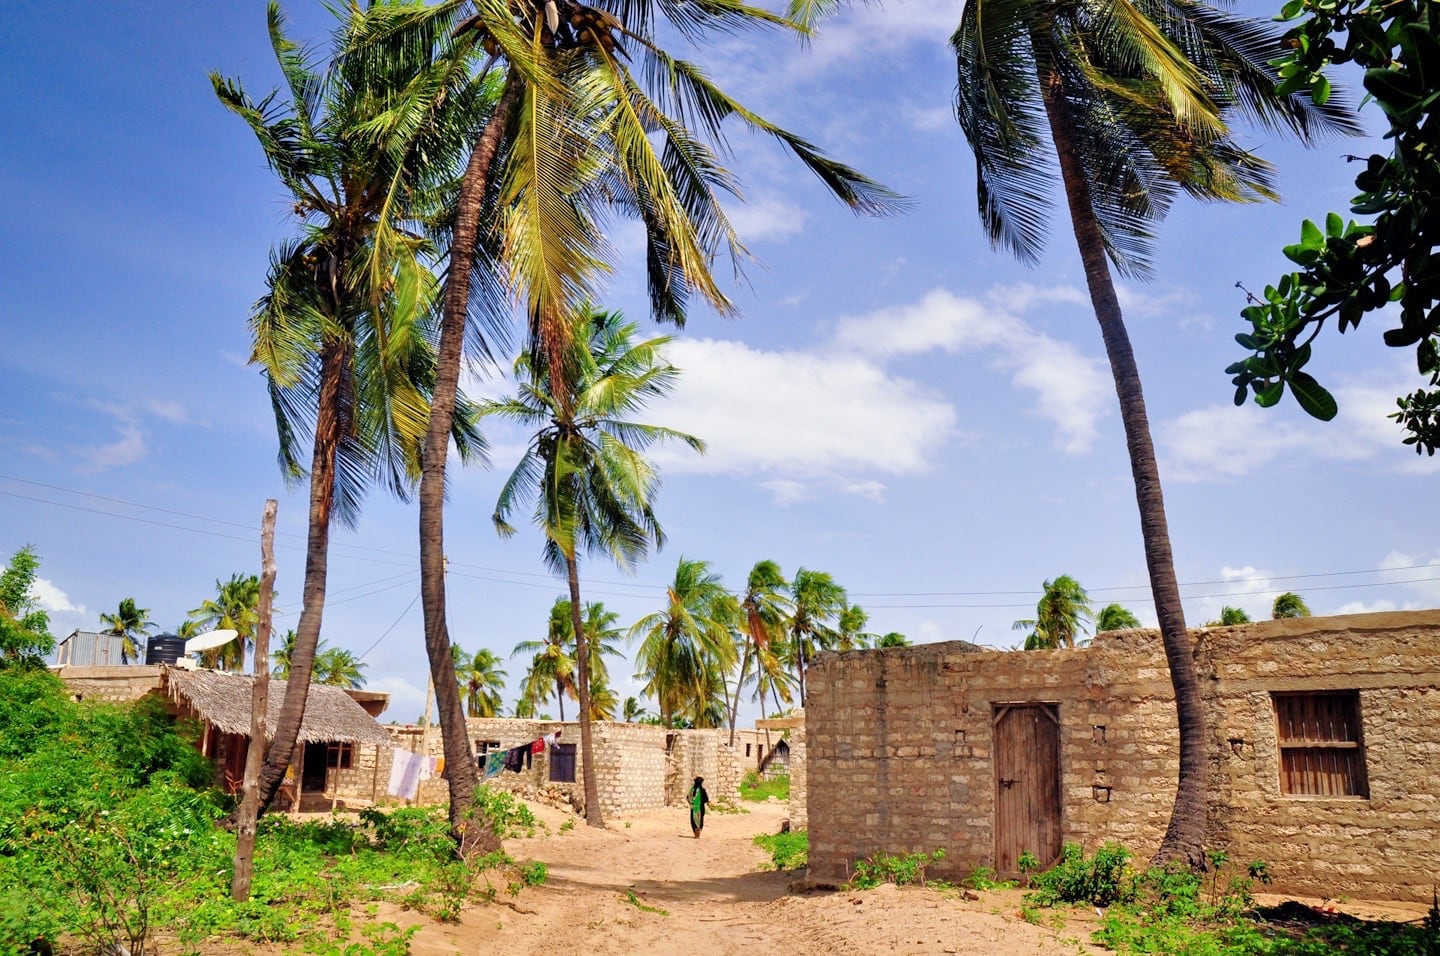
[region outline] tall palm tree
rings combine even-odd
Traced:
[[[1294,592],[1285,592],[1276,596],[1272,605],[1272,619],[1302,618],[1312,616],[1308,605],[1300,595]]]
[[[501,659],[489,649],[480,649],[472,655],[459,654],[458,676],[467,698],[467,717],[496,717],[500,715],[506,672],[500,667]]]
[[[294,655],[297,637],[295,629],[289,629],[283,637],[278,648],[270,654],[272,664],[271,677],[277,679],[288,680],[291,672],[291,661]],[[322,638],[317,644],[316,654],[323,653],[325,643]]]
[[[719,667],[721,674],[735,666],[737,653],[730,627],[741,615],[739,602],[725,590],[720,575],[711,570],[709,562],[681,557],[668,589],[664,608],[640,618],[628,631],[628,640],[641,639],[635,658],[637,677],[648,681],[642,691],[656,699],[662,723],[671,727],[678,716],[694,721],[696,714],[706,712],[717,682],[713,669]]]
[[[659,355],[668,336],[635,342],[636,326],[625,322],[621,314],[588,308],[574,315],[570,352],[560,357],[567,367],[563,378],[556,379],[546,353],[523,353],[514,366],[519,392],[509,400],[486,402],[481,412],[535,430],[525,453],[501,489],[493,519],[499,533],[509,536],[515,531],[508,519],[525,502],[533,502],[532,518],[545,534],[544,559],[550,570],[566,575],[575,647],[587,824],[602,826],[591,741],[589,685],[591,650],[584,623],[579,578],[580,552],[605,555],[623,568],[629,568],[652,547],[661,548],[665,539],[653,507],[660,476],[642,452],[657,442],[679,441],[702,453],[705,445],[698,438],[675,430],[630,420],[649,400],[669,393],[680,373]],[[568,382],[565,393],[555,393],[556,381]]]
[[[268,164],[291,194],[298,236],[274,250],[265,293],[250,316],[255,348],[250,359],[266,376],[280,440],[280,465],[288,480],[303,480],[303,440],[310,443],[308,533],[301,609],[286,694],[259,779],[262,808],[273,797],[292,755],[305,707],[322,623],[332,520],[354,525],[366,487],[377,480],[402,499],[417,479],[434,378],[437,334],[430,305],[438,290],[429,266],[437,253],[420,232],[448,203],[457,161],[492,100],[488,89],[448,61],[435,62],[427,49],[384,56],[349,54],[350,38],[407,5],[383,0],[366,7],[337,7],[336,55],[325,70],[312,64],[312,56],[285,36],[283,16],[274,1],[268,8],[270,39],[289,97],[252,101],[236,81],[211,74],[216,95],[254,132]],[[466,403],[453,390],[447,394],[447,425],[463,457],[481,450]],[[457,836],[465,830],[458,809],[451,808]],[[459,760],[451,787],[465,774]]]
[[[522,682],[522,696],[533,705],[539,705],[549,699],[550,689],[554,687],[561,721],[565,720],[564,700],[567,695],[572,699],[579,698],[575,675],[576,661],[572,651],[574,630],[568,603],[560,599],[552,606],[548,619],[545,639],[538,641],[523,641],[517,644],[512,653],[516,657],[530,655],[531,663]]]
[[[1142,625],[1139,619],[1130,611],[1118,603],[1113,602],[1104,606],[1095,616],[1095,630],[1097,634],[1106,631],[1124,630],[1140,628]]]
[[[1061,575],[1055,579],[1044,581],[1042,596],[1037,604],[1036,618],[1016,620],[1012,628],[1031,630],[1024,644],[1025,650],[1038,650],[1076,647],[1077,637],[1084,632],[1086,623],[1093,619],[1088,594],[1072,576]]]
[[[790,581],[791,610],[786,623],[788,650],[795,672],[801,705],[804,706],[806,684],[805,679],[806,671],[817,650],[834,646],[838,636],[833,625],[848,608],[848,598],[844,588],[837,584],[829,573],[810,570],[801,567]]]
[[[98,617],[107,630],[103,632],[118,636],[121,641],[121,663],[128,663],[133,659],[138,659],[140,655],[136,638],[147,636],[154,622],[148,619],[149,610],[137,606],[133,598],[128,597],[120,600],[116,614],[101,613]]]
[[[636,697],[630,696],[625,699],[622,711],[623,720],[626,722],[633,722],[648,716],[648,711]]]
[[[1219,617],[1214,620],[1206,622],[1205,627],[1220,626],[1232,626],[1251,622],[1249,615],[1243,609],[1227,605],[1222,607]]]
[[[361,689],[366,682],[363,672],[368,665],[359,661],[351,651],[340,648],[331,648],[322,651],[316,655],[313,667],[313,678],[316,683],[353,689]]]
[[[734,746],[741,686],[748,684],[752,665],[762,668],[768,664],[772,669],[778,667],[778,660],[771,646],[773,642],[783,638],[785,619],[791,605],[787,592],[789,585],[778,563],[764,558],[753,566],[748,575],[745,592],[740,598],[743,616],[741,664],[730,709],[730,746]],[[763,693],[760,697],[762,720],[765,716]]]
[[[216,580],[216,597],[203,601],[201,605],[189,612],[189,618],[204,630],[227,629],[237,631],[237,638],[219,647],[200,652],[201,666],[232,671],[242,671],[246,649],[252,646],[258,621],[260,584],[258,575],[246,575],[236,572],[226,581]]]
[[[1156,859],[1203,865],[1206,771],[1204,716],[1173,561],[1160,481],[1140,378],[1111,275],[1111,262],[1125,275],[1145,276],[1152,230],[1179,189],[1201,199],[1251,202],[1274,197],[1270,166],[1232,141],[1226,120],[1240,113],[1308,140],[1315,131],[1357,129],[1344,109],[1313,107],[1308,98],[1275,96],[1276,76],[1266,62],[1280,53],[1278,35],[1268,27],[1201,4],[1117,4],[1103,0],[970,0],[950,41],[957,65],[956,116],[976,158],[980,216],[993,242],[1029,262],[1037,261],[1044,242],[1057,167],[1093,306],[1112,371],[1127,443],[1153,599],[1175,693],[1181,744],[1176,802]],[[806,20],[832,0],[794,0]]]
[[[450,59],[469,64],[484,56],[481,75],[497,64],[503,95],[475,141],[449,224],[449,246],[438,369],[419,497],[422,591],[427,651],[437,687],[446,683],[449,640],[443,579],[443,514],[451,402],[458,388],[464,343],[480,331],[470,321],[499,310],[475,308],[471,289],[511,292],[522,308],[532,349],[548,355],[555,396],[566,396],[564,359],[576,316],[596,293],[595,281],[606,265],[604,224],[616,215],[638,220],[645,232],[649,298],[654,318],[682,324],[690,296],[696,293],[723,314],[734,311],[711,274],[713,259],[726,248],[735,261],[745,252],[718,199],[735,188],[732,176],[717,160],[726,147],[723,126],[728,118],[774,138],[812,170],[835,195],[856,211],[880,213],[896,207],[895,195],[819,152],[813,145],[748,110],[715,86],[696,65],[670,56],[657,43],[658,34],[671,29],[692,42],[754,26],[793,27],[780,17],[734,0],[685,5],[653,0],[594,7],[567,0],[496,3],[438,3],[423,14],[441,22],[454,38]],[[464,736],[459,705],[441,706],[441,722],[447,738]]]
[[[859,604],[854,604],[842,610],[838,617],[836,631],[836,648],[841,651],[867,648],[874,636],[864,632],[869,620],[868,615]]]

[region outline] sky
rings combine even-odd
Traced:
[[[961,5],[892,2],[842,14],[807,47],[783,36],[726,37],[686,53],[743,102],[911,199],[906,215],[857,219],[777,147],[737,129],[728,162],[744,186],[731,214],[754,258],[727,288],[743,315],[731,320],[697,308],[682,331],[649,325],[633,227],[612,237],[620,261],[604,299],[653,334],[675,334],[666,354],[683,372],[679,387],[646,417],[706,439],[708,453],[661,449],[664,488],[656,506],[669,543],[628,574],[598,559],[581,563],[582,590],[630,623],[659,608],[680,557],[705,559],[736,589],[758,559],[830,572],[870,614],[870,631],[1013,648],[1047,578],[1072,574],[1099,605],[1117,600],[1153,625],[1137,513],[1112,382],[1067,221],[1057,215],[1044,259],[1032,269],[989,247],[975,212],[973,162],[950,112],[955,73],[945,45]],[[60,638],[131,597],[169,632],[234,572],[259,572],[258,526],[266,498],[279,499],[277,631],[296,626],[303,561],[306,488],[286,486],[276,465],[274,423],[259,372],[248,364],[247,310],[262,291],[269,248],[293,232],[287,200],[248,131],[216,102],[206,74],[217,70],[262,96],[278,82],[260,1],[58,4],[21,0],[0,40],[0,186],[7,215],[0,220],[0,560],[29,543],[42,560],[36,589]],[[1155,242],[1155,279],[1119,289],[1146,391],[1187,621],[1202,625],[1228,603],[1262,619],[1277,592],[1299,591],[1317,615],[1437,606],[1440,596],[1440,517],[1431,506],[1437,463],[1406,448],[1388,414],[1416,377],[1409,351],[1384,348],[1375,316],[1347,335],[1323,335],[1310,369],[1341,401],[1335,422],[1311,421],[1288,398],[1277,409],[1235,408],[1225,366],[1238,359],[1244,294],[1278,278],[1302,220],[1347,207],[1355,171],[1341,156],[1378,148],[1378,141],[1325,141],[1309,152],[1264,130],[1238,130],[1240,142],[1276,164],[1284,203],[1249,206],[1176,204]],[[527,436],[491,428],[492,467],[452,470],[446,525],[451,638],[469,652],[487,647],[508,660],[507,708],[526,665],[511,648],[543,636],[549,607],[565,586],[546,572],[534,528],[500,540],[488,517]],[[364,657],[369,688],[393,695],[385,719],[414,720],[423,712],[427,676],[418,593],[416,507],[373,492],[357,528],[334,533],[323,639]],[[322,43],[332,23],[320,2],[292,0],[286,4],[294,37]],[[500,371],[476,369],[466,386],[481,395],[507,391]],[[641,692],[627,661],[610,666],[620,698]],[[1277,5],[1246,1],[1239,11],[1269,17]]]

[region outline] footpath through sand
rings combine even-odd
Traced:
[[[751,842],[756,833],[775,833],[786,814],[783,803],[746,804],[747,813],[708,815],[702,839],[691,838],[685,808],[678,807],[610,821],[604,830],[589,829],[581,820],[567,832],[558,829],[571,815],[538,807],[551,832],[537,838],[507,841],[507,851],[518,860],[541,860],[549,866],[549,881],[510,900],[501,887],[501,902],[468,908],[457,924],[426,923],[412,943],[415,956],[486,952],[518,956],[571,953],[587,956],[733,956],[917,954],[1072,954],[1104,951],[1085,944],[1093,927],[1074,923],[1060,930],[1032,925],[1017,918],[1018,893],[980,893],[977,900],[929,889],[886,886],[870,891],[788,893],[793,874],[763,871],[769,858]],[[407,925],[416,921],[414,915],[391,911],[382,917]]]

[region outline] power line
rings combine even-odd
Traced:
[[[382,641],[387,637],[414,606],[420,597],[420,593],[417,589],[416,595],[401,613],[383,633],[357,658],[357,662],[363,661],[366,656]]]

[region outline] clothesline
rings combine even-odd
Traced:
[[[490,780],[506,770],[518,773],[532,767],[533,756],[544,753],[547,748],[554,746],[561,732],[557,731],[534,741],[504,750],[498,750],[487,754],[483,765],[482,780]]]

